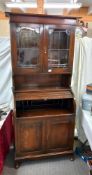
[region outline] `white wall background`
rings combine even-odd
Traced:
[[[11,107],[9,108],[13,108],[13,101],[12,86],[12,74],[11,61],[11,57],[10,42],[10,38],[8,37],[0,37],[0,104],[7,103],[9,103],[7,104]]]

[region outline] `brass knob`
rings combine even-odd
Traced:
[[[52,69],[48,69],[48,72],[52,72]]]
[[[47,52],[46,47],[44,50],[45,55]]]

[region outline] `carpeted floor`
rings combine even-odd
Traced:
[[[5,162],[5,164],[2,175],[89,175],[89,170],[85,162],[84,162],[78,157],[76,157],[74,161],[70,161],[69,157],[66,157],[52,158],[40,160],[30,161],[26,161],[22,162],[21,166],[17,169],[14,168],[14,152],[12,149],[9,153]]]

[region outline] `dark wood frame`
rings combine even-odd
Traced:
[[[70,87],[73,60],[74,46],[74,33],[76,22],[76,18],[72,17],[57,16],[53,16],[25,14],[19,14],[7,13],[10,17],[11,37],[11,53],[12,57],[13,79],[14,85],[13,90],[15,102],[14,114],[15,136],[15,159],[16,167],[18,167],[18,163],[22,160],[27,159],[36,159],[36,158],[52,156],[68,154],[73,154],[74,131],[75,119],[75,114],[73,94],[72,93]],[[41,40],[42,46],[40,46],[41,55],[40,62],[40,69],[33,70],[29,68],[25,69],[16,67],[17,57],[16,33],[16,25],[21,23],[30,23],[39,24],[43,25],[43,31],[41,36]],[[52,71],[48,73],[48,56],[47,52],[48,42],[47,35],[48,35],[46,27],[51,25],[58,26],[61,28],[65,28],[71,30],[70,39],[70,43],[69,50],[70,48],[69,56],[68,67],[56,68],[52,69]],[[64,109],[61,109],[62,107],[58,109],[53,106],[51,109],[42,107],[39,111],[39,109],[35,107],[35,113],[31,106],[29,111],[23,113],[22,110],[18,112],[16,104],[18,100],[21,104],[22,101],[42,101],[40,100],[47,101],[52,100],[52,104],[54,104],[56,100],[62,100],[64,104]],[[29,86],[30,85],[37,84],[37,87],[33,86]],[[39,104],[41,107],[40,103]]]

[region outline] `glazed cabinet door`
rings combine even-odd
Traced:
[[[48,120],[47,138],[47,151],[50,152],[58,152],[62,151],[60,152],[71,150],[73,149],[74,132],[74,116],[70,115],[71,116],[61,116],[63,115],[60,116],[55,118],[54,116],[51,120]]]
[[[43,46],[42,42],[43,25],[39,24],[25,23],[19,23],[15,24],[12,24],[11,28],[12,34],[12,38],[11,36],[12,42],[12,57],[14,72],[15,73],[19,75],[22,74],[28,74],[34,72],[41,72],[42,66],[42,46]]]
[[[45,42],[47,45],[44,49],[45,57],[47,57],[47,63],[46,61],[47,67],[48,74],[49,73],[69,73],[71,72],[73,56],[73,52],[74,36],[73,36],[74,34],[69,25],[46,25],[45,28]],[[45,65],[45,69],[46,71],[46,67]]]
[[[17,156],[26,156],[31,155],[31,156],[36,154],[37,155],[41,154],[44,150],[44,127],[43,120],[35,119],[37,120],[31,119],[20,119],[16,121],[16,152]]]

